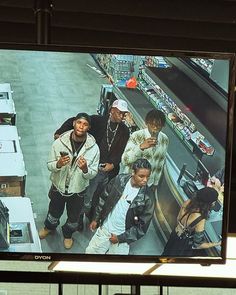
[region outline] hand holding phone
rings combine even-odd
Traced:
[[[156,146],[157,142],[156,138],[154,137],[150,137],[144,140],[144,141],[140,146],[141,150],[143,150]]]
[[[62,157],[64,157],[68,155],[68,152],[64,151],[60,151],[61,158]]]
[[[66,165],[70,163],[70,160],[69,153],[64,151],[60,151],[60,156],[61,156],[57,162],[57,168],[61,168],[61,167]]]

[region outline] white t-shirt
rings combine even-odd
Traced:
[[[124,232],[125,232],[125,227],[126,215],[130,205],[138,193],[140,188],[132,187],[131,182],[131,180],[129,180],[126,185],[124,189],[123,193],[119,200],[111,212],[110,212],[103,225],[108,231],[109,232],[118,235]]]

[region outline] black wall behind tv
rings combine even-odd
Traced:
[[[0,42],[14,43],[27,43],[31,44],[44,43],[66,45],[90,45],[124,47],[136,47],[143,48],[147,46],[154,49],[179,49],[188,50],[236,52],[236,0],[216,1],[212,0],[198,1],[190,1],[182,0],[176,1],[166,0],[126,1],[122,0],[116,1],[84,1],[72,0],[68,1],[60,0],[10,0],[0,2]],[[234,141],[232,184],[231,197],[229,231],[236,234],[236,217],[234,208],[236,208],[236,138]]]

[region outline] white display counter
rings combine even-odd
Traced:
[[[2,251],[15,252],[38,252],[36,253],[42,252],[40,240],[38,234],[36,227],[32,208],[30,199],[26,197],[4,197],[0,199],[4,205],[8,208],[9,212],[9,222],[11,231],[14,230],[18,233],[18,237],[12,237],[12,232],[11,234],[10,243],[10,247],[6,250]],[[20,233],[22,228],[24,228],[21,235]],[[30,239],[27,241],[23,241],[28,238]],[[24,234],[26,237],[25,239]]]
[[[25,179],[26,173],[24,161],[19,141],[19,138],[16,126],[6,125],[0,125],[0,164],[1,162],[0,169],[0,194],[13,195],[19,196],[25,194]]]
[[[8,124],[15,125],[16,118],[16,114],[14,102],[12,98],[12,91],[9,83],[2,83],[4,84],[0,84],[0,124]]]

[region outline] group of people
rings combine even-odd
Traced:
[[[166,155],[168,144],[168,138],[161,130],[165,123],[165,116],[161,111],[154,109],[148,113],[145,120],[147,126],[142,133],[136,131],[130,135],[129,129],[124,122],[125,116],[129,111],[125,100],[117,99],[113,103],[107,116],[94,115],[90,116],[86,113],[80,113],[64,122],[62,126],[55,132],[54,139],[47,165],[51,174],[50,178],[52,183],[49,193],[50,202],[44,226],[39,232],[39,237],[43,239],[56,229],[60,222],[61,217],[66,206],[67,214],[67,219],[62,228],[65,249],[70,249],[73,245],[73,234],[80,227],[84,213],[89,217],[91,230],[97,230],[87,248],[85,253],[107,253],[111,252],[122,253],[128,254],[129,244],[141,238],[146,233],[152,218],[154,210],[154,202],[153,187],[157,186]],[[105,247],[100,246],[103,241],[97,242],[101,237],[101,227],[108,242]],[[121,162],[124,169],[123,173],[119,173]],[[134,144],[136,150],[135,154],[131,151]]]
[[[54,140],[47,164],[48,168],[51,173],[50,177],[52,184],[48,194],[50,199],[48,211],[43,227],[39,232],[39,236],[42,240],[55,230],[60,223],[60,219],[66,207],[67,219],[62,228],[65,249],[70,249],[73,245],[73,232],[82,229],[84,213],[90,221],[89,229],[95,232],[86,249],[85,253],[100,254],[129,254],[129,245],[141,238],[146,234],[153,216],[155,203],[154,193],[159,183],[166,157],[169,140],[166,134],[162,132],[165,122],[165,115],[161,110],[153,109],[147,113],[145,119],[146,128],[130,133],[129,129],[124,122],[126,114],[129,112],[127,104],[124,100],[118,99],[113,102],[107,116],[91,115],[82,112],[64,122],[54,135]],[[182,246],[176,247],[177,242],[182,245],[184,239],[191,240],[191,249],[214,247],[218,243],[205,243],[203,233],[207,216],[212,205],[216,201],[218,193],[214,188],[207,187],[197,192],[196,198],[186,201],[183,205],[178,216],[178,223],[171,236],[164,250],[163,255],[181,255]],[[184,233],[180,234],[180,228]]]

